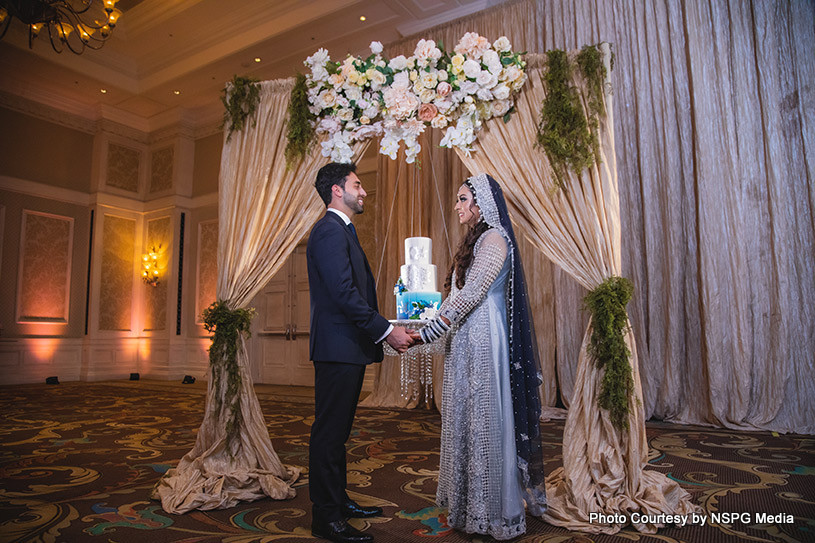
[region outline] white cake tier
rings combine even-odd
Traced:
[[[436,292],[436,266],[427,264],[404,264],[400,269],[402,281],[409,292]]]
[[[432,258],[432,242],[431,238],[425,237],[411,237],[405,239],[405,264],[430,265]]]

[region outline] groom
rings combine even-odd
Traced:
[[[312,503],[312,535],[340,543],[365,543],[373,541],[373,537],[350,526],[347,518],[365,518],[382,515],[380,507],[363,507],[351,500],[346,493],[346,456],[345,443],[349,437],[364,376],[365,365],[383,360],[382,340],[386,341],[399,352],[403,352],[414,342],[404,328],[391,325],[378,311],[375,284],[367,259],[359,243],[351,218],[363,211],[363,200],[367,195],[355,173],[356,165],[350,164],[330,163],[320,169],[314,186],[327,207],[327,212],[313,227],[307,246],[307,262],[311,305],[310,356],[315,368],[315,418],[312,426],[309,448],[309,490]]]

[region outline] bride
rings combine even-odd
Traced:
[[[541,381],[531,316],[529,312],[524,276],[514,234],[501,188],[495,180],[483,173],[466,180],[459,190],[455,208],[462,224],[468,225],[468,232],[459,247],[445,285],[449,292],[436,317],[418,332],[413,332],[415,339],[427,343],[445,337],[447,341],[442,398],[441,450],[437,504],[448,509],[449,526],[469,533],[487,534],[497,539],[510,539],[526,532],[524,501],[531,514],[541,516],[546,508],[543,462],[539,427],[540,403],[538,388]]]

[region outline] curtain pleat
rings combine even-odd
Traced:
[[[622,275],[631,279],[636,290],[628,309],[638,348],[645,416],[682,423],[815,433],[815,303],[815,171],[815,54],[815,4],[808,1],[666,0],[520,0],[430,29],[385,47],[385,55],[410,54],[418,38],[440,39],[449,50],[465,32],[474,31],[493,40],[506,34],[515,49],[541,53],[554,48],[568,50],[603,41],[612,43],[615,59],[613,71],[615,155],[619,182]],[[568,404],[573,392],[578,356],[589,316],[581,309],[585,287],[528,251],[524,255],[527,277],[552,299],[532,301],[545,381],[559,393],[541,392],[545,405]],[[457,187],[464,177],[452,177],[441,182]],[[429,158],[449,151],[432,147]],[[443,233],[432,230],[434,241]]]

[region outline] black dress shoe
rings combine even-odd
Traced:
[[[351,500],[349,500],[343,504],[342,513],[348,518],[368,518],[382,515],[384,510],[380,507],[364,507]]]
[[[345,519],[332,522],[324,522],[313,518],[312,522],[311,533],[316,537],[327,539],[336,543],[371,543],[373,540],[373,536],[360,531],[349,525]]]

